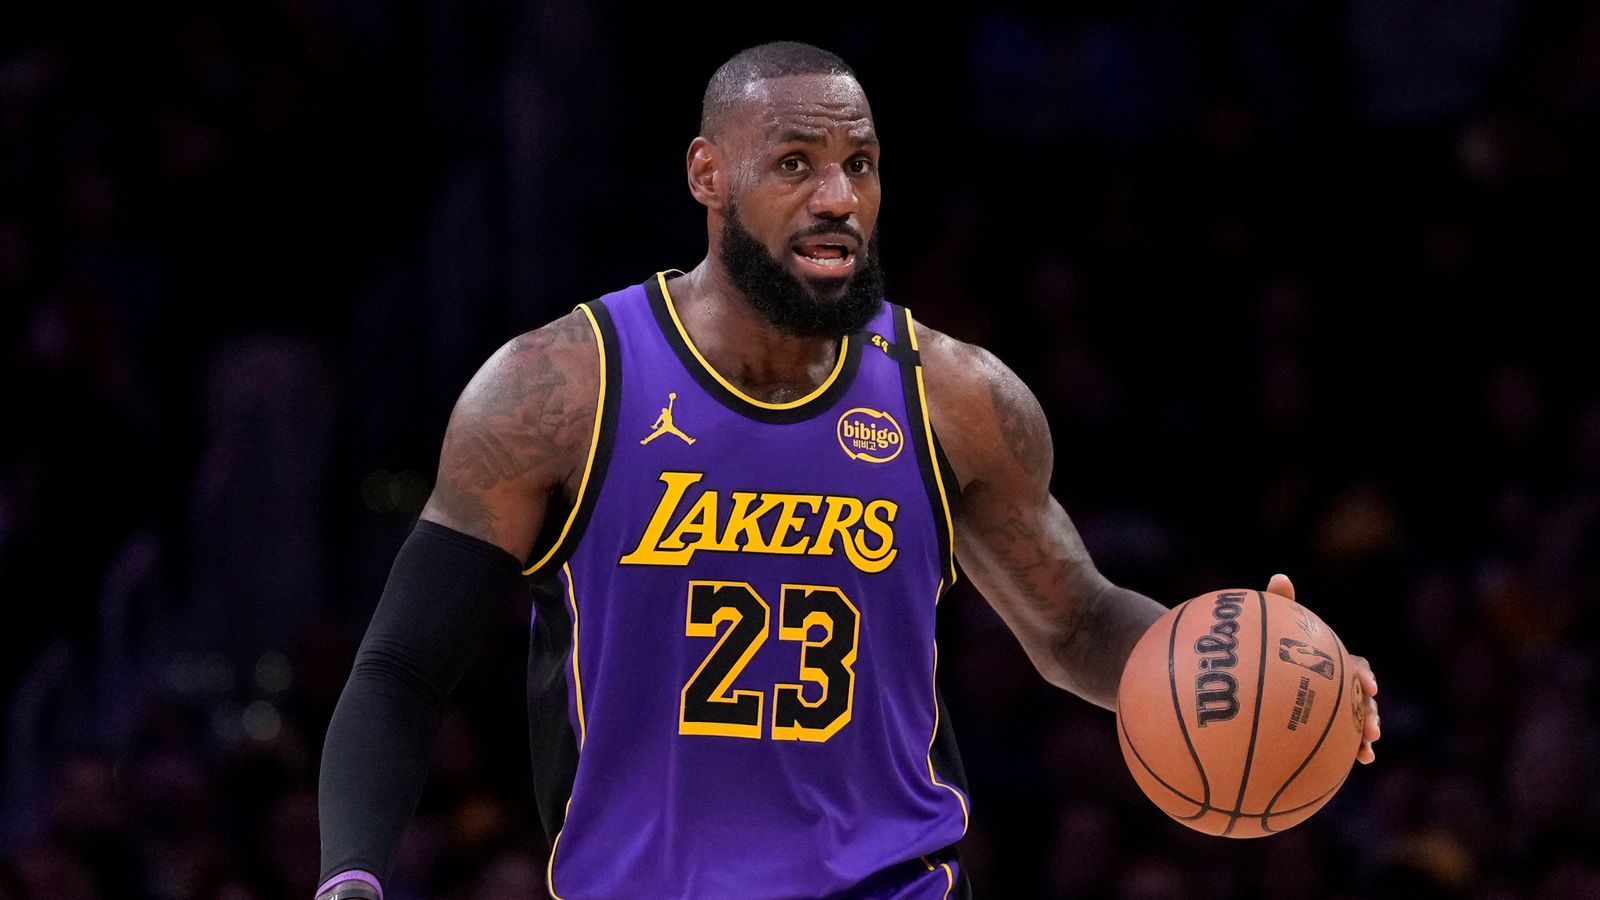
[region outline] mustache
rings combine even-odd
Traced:
[[[852,238],[859,245],[864,247],[867,242],[858,230],[846,223],[840,222],[821,222],[803,229],[792,236],[791,243],[807,238],[820,237],[846,236]]]

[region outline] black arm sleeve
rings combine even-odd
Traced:
[[[330,723],[323,751],[318,791],[321,840],[321,881],[351,868],[368,871],[382,880],[389,876],[395,847],[417,808],[431,760],[432,748],[447,700],[476,655],[503,604],[523,588],[516,558],[492,544],[422,519],[402,545]]]

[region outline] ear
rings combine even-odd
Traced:
[[[727,173],[724,169],[724,159],[718,149],[706,137],[695,137],[689,147],[687,157],[687,175],[690,192],[697,201],[711,210],[722,212],[724,204]]]

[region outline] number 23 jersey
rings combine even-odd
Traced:
[[[815,392],[788,403],[767,403],[743,394],[703,360],[673,306],[670,273],[579,306],[600,344],[603,372],[597,422],[578,500],[526,573],[555,579],[536,606],[529,680],[530,724],[541,813],[553,841],[547,885],[555,897],[814,897],[859,892],[898,866],[925,873],[931,896],[940,897],[959,880],[945,851],[964,834],[969,816],[964,780],[936,687],[935,602],[954,580],[950,506],[956,486],[927,419],[919,361],[908,311],[885,301],[863,331],[842,338],[836,366]]]

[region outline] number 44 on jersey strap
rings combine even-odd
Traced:
[[[729,689],[768,637],[772,609],[748,582],[694,581],[689,584],[686,632],[689,637],[720,637],[682,690],[679,733],[693,735],[715,735],[760,739],[763,735],[765,692]],[[781,683],[774,686],[770,735],[773,740],[826,741],[851,721],[859,631],[859,609],[836,587],[814,585],[783,584],[780,595],[779,640],[802,642],[799,679],[822,688],[820,699],[806,701],[801,683]],[[824,629],[820,641],[807,637],[816,625]]]

